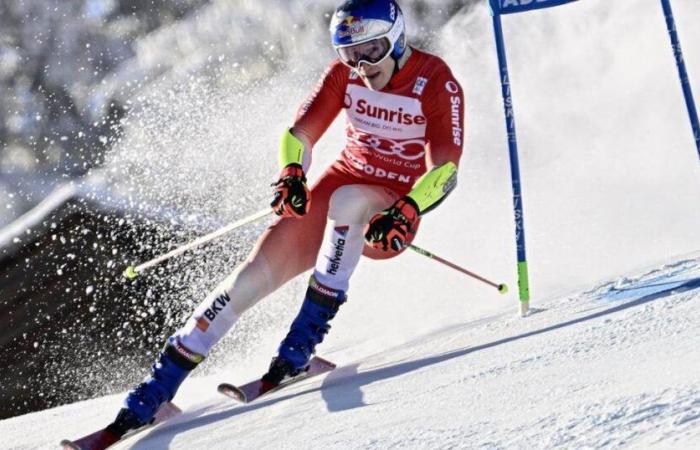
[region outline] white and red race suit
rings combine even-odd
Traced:
[[[341,110],[345,110],[347,142],[337,167],[367,182],[382,184],[402,194],[406,193],[435,160],[458,162],[463,144],[464,97],[460,86],[445,63],[438,57],[414,49],[406,63],[391,79],[386,87],[379,91],[368,89],[355,72],[337,60],[328,67],[314,91],[300,109],[292,129],[296,136],[303,137],[313,146],[320,138]]]
[[[372,258],[383,259],[394,255],[364,246],[363,229],[372,215],[391,205],[395,200],[409,192],[418,178],[434,166],[452,162],[458,165],[464,139],[464,97],[460,86],[445,63],[438,57],[414,49],[403,67],[393,75],[387,86],[377,91],[368,89],[354,71],[336,60],[326,69],[314,91],[299,109],[291,132],[314,146],[342,109],[346,111],[347,141],[339,159],[326,170],[311,188],[311,208],[302,218],[280,218],[266,230],[247,259],[201,303],[185,326],[175,333],[176,339],[190,351],[204,355],[222,338],[244,311],[297,275],[315,266],[314,276],[319,283],[332,289],[346,291],[350,277],[362,253]]]

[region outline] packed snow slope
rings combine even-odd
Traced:
[[[419,331],[400,344],[390,344],[364,329],[361,336],[354,332],[364,313],[360,308],[350,308],[337,323],[336,335],[347,335],[323,346],[323,355],[340,366],[324,378],[307,380],[249,405],[239,405],[215,392],[216,384],[223,381],[242,382],[260,372],[265,358],[186,383],[177,400],[186,413],[171,421],[130,439],[115,448],[151,449],[352,448],[597,448],[697,448],[700,444],[700,353],[697,348],[700,331],[700,254],[659,268],[599,285],[596,289],[540,302],[535,312],[525,320],[514,317],[513,308],[503,304],[495,313],[459,320],[458,324],[429,331]],[[64,437],[76,437],[108,422],[120,405],[121,395],[69,405],[0,422],[4,449],[51,448]],[[403,326],[413,329],[420,317],[411,317]],[[356,334],[357,342],[346,338]],[[439,297],[424,301],[440,302]]]
[[[516,316],[513,229],[508,161],[490,17],[484,3],[456,15],[438,34],[433,50],[444,56],[464,85],[468,101],[466,146],[456,192],[425,219],[415,244],[512,286],[507,297],[413,253],[385,262],[363,261],[353,278],[349,296],[318,352],[340,366],[325,378],[310,380],[243,407],[215,393],[219,381],[242,383],[263,372],[298,308],[304,279],[258,304],[230,334],[252,333],[245,350],[232,345],[230,358],[209,358],[209,375],[188,379],[175,401],[186,411],[180,418],[124,443],[121,448],[456,448],[610,448],[617,447],[700,448],[700,281],[700,164],[693,142],[660,5],[652,0],[588,0],[504,19],[519,138],[534,314],[523,319]],[[227,213],[243,194],[237,178],[274,172],[274,149],[279,133],[303,95],[297,74],[250,92],[251,103],[208,111],[206,100],[187,106],[174,96],[171,126],[198,132],[184,141],[128,158],[138,136],[128,138],[120,157],[144,173],[136,192],[177,202],[186,209],[205,214]],[[124,394],[120,394],[1,421],[2,445],[13,449],[52,448],[62,437],[76,438],[111,421]],[[690,75],[697,93],[700,70],[700,5],[694,0],[673,1]],[[313,179],[341,148],[342,123],[338,121],[314,150]],[[161,129],[146,129],[156,142],[168,136]],[[201,296],[217,282],[203,277],[208,285],[196,287]],[[190,258],[181,270],[197,267],[197,258]],[[231,130],[250,130],[234,137]]]

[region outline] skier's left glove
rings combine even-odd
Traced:
[[[406,195],[398,200],[390,207],[374,215],[370,220],[365,229],[365,240],[371,247],[387,251],[391,249],[395,251],[400,251],[406,244],[409,234],[415,231],[419,218],[419,210],[414,200]]]
[[[299,218],[304,215],[309,211],[311,199],[304,172],[300,165],[294,163],[288,165],[282,169],[279,180],[274,185],[273,201],[270,203],[274,213],[283,217],[292,217]]]

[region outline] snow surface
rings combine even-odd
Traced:
[[[194,379],[181,390],[177,403],[186,410],[180,417],[133,438],[114,448],[154,449],[269,448],[566,448],[697,448],[700,443],[700,353],[697,348],[700,338],[700,256],[628,278],[605,283],[595,289],[538,303],[536,310],[525,320],[515,317],[511,306],[502,306],[499,311],[430,332],[420,332],[400,345],[384,345],[378,341],[364,342],[370,350],[351,358],[342,340],[325,346],[323,355],[339,363],[339,368],[324,378],[308,380],[249,405],[239,406],[214,391],[217,383],[224,381],[244,381],[260,369],[262,359],[247,367],[228,368],[213,376]],[[62,437],[79,435],[108,422],[121,403],[121,394],[0,421],[0,432],[7,448],[52,448]],[[336,334],[360,321],[361,317],[347,317]],[[697,288],[684,291],[676,282],[681,278]],[[638,289],[641,284],[655,286]]]
[[[350,297],[318,352],[340,367],[324,378],[309,380],[250,405],[239,406],[216,393],[215,385],[223,381],[239,383],[261,374],[287,328],[265,335],[243,360],[187,381],[176,398],[185,414],[115,448],[155,449],[266,448],[700,448],[700,253],[700,165],[693,143],[660,6],[656,1],[622,0],[588,0],[556,8],[504,18],[521,153],[533,313],[525,319],[516,316],[512,210],[499,87],[488,13],[484,5],[456,16],[440,33],[437,52],[444,55],[467,90],[469,136],[456,193],[425,220],[415,244],[511,286],[511,294],[504,296],[413,253],[385,262],[363,261],[355,274]],[[110,422],[119,407],[123,393],[0,421],[3,445],[10,449],[53,448],[63,437],[76,438]],[[700,77],[700,6],[695,0],[678,0],[673,3],[692,81]],[[238,126],[254,128],[262,118],[275,122],[291,115],[299,99],[284,99],[280,109],[249,105]],[[313,179],[341,146],[341,123],[336,122],[316,148]],[[274,149],[278,129],[256,136],[260,144]],[[282,319],[287,324],[299,303],[293,303]],[[162,190],[169,191],[166,176],[156,178]],[[212,131],[227,133],[215,121]]]

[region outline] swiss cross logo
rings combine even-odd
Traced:
[[[422,77],[417,77],[412,93],[418,95],[422,95],[424,89],[426,85],[428,80],[426,78]]]

